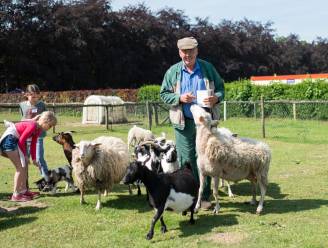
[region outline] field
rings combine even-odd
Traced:
[[[94,211],[97,195],[90,191],[86,197],[87,205],[79,205],[79,195],[63,192],[64,184],[60,184],[60,192],[55,195],[43,193],[39,198],[28,204],[17,204],[7,200],[12,191],[14,168],[7,159],[0,157],[0,206],[9,209],[6,213],[0,212],[0,235],[1,247],[155,247],[262,247],[328,247],[328,170],[327,166],[328,154],[327,122],[271,119],[267,121],[266,131],[267,135],[265,140],[272,148],[272,161],[269,173],[269,185],[263,214],[259,216],[255,215],[255,207],[244,203],[250,200],[250,182],[242,181],[232,185],[232,190],[236,197],[232,199],[227,196],[226,189],[220,189],[221,212],[217,215],[201,210],[196,216],[196,224],[192,226],[188,223],[189,217],[166,211],[164,218],[169,232],[160,234],[160,223],[156,225],[154,238],[150,242],[145,239],[154,211],[146,204],[144,187],[142,197],[135,195],[129,196],[126,185],[117,185],[109,196],[103,199],[103,208],[98,212]],[[75,141],[94,138],[101,135],[108,135],[120,137],[126,140],[127,132],[131,125],[113,125],[113,131],[106,131],[104,126],[83,126],[74,119],[62,116],[57,131],[74,130],[78,132],[74,135]],[[235,118],[222,123],[222,125],[231,129],[240,135],[261,139],[260,120]],[[46,159],[50,168],[65,164],[66,160],[60,146],[51,140],[52,132],[48,132],[45,142]],[[158,135],[164,131],[169,138],[173,138],[173,129],[168,125],[154,128],[154,132]],[[30,185],[39,178],[38,172],[32,164],[30,168]],[[10,117],[0,115],[0,120]],[[4,129],[2,124],[0,128],[1,134]]]

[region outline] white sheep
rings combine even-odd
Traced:
[[[129,130],[128,135],[127,141],[128,147],[129,150],[130,148],[130,146],[135,146],[139,144],[140,142],[148,140],[154,140],[155,138],[155,137],[151,131],[138,127],[135,125]]]
[[[259,215],[263,209],[263,204],[268,182],[268,172],[271,159],[271,151],[267,144],[252,139],[244,138],[230,137],[220,133],[219,129],[214,134],[211,130],[213,122],[211,115],[198,105],[194,104],[191,109],[197,129],[196,140],[196,149],[198,156],[197,161],[199,172],[200,184],[198,200],[196,206],[197,211],[200,206],[200,202],[204,184],[205,176],[210,176],[214,178],[214,188],[213,193],[216,203],[214,213],[218,212],[220,207],[218,200],[218,177],[231,181],[238,181],[243,179],[247,179],[251,181],[253,185],[253,196],[250,204],[256,204],[256,183],[258,183],[261,191],[261,197],[256,211]]]
[[[96,211],[101,208],[101,193],[109,193],[112,189],[113,185],[120,182],[124,175],[127,167],[129,164],[129,155],[127,146],[121,139],[114,137],[107,137],[103,136],[90,141],[81,141],[74,146],[76,147],[72,152],[72,161],[73,171],[75,175],[77,185],[80,190],[80,202],[81,204],[85,203],[84,198],[84,193],[86,189],[91,188],[98,190],[98,199],[96,207]]]

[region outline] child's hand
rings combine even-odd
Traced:
[[[33,164],[40,169],[40,164],[35,160],[33,160]]]

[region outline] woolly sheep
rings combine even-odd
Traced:
[[[200,184],[198,200],[196,206],[197,211],[200,206],[200,202],[204,184],[205,176],[210,176],[214,178],[214,188],[213,193],[216,203],[214,213],[218,212],[220,207],[218,200],[218,177],[231,181],[238,181],[243,179],[247,179],[251,181],[253,185],[253,196],[250,204],[256,204],[256,183],[258,183],[261,191],[261,197],[257,208],[256,213],[261,213],[263,209],[263,204],[268,182],[268,172],[271,159],[271,151],[267,144],[262,142],[247,138],[236,138],[221,134],[219,128],[216,133],[211,132],[212,124],[213,121],[210,114],[198,105],[194,104],[191,109],[197,129],[196,138],[196,149],[198,156],[197,161],[199,172]]]
[[[135,146],[139,144],[140,142],[148,140],[154,140],[155,138],[155,137],[151,131],[138,127],[135,125],[129,130],[128,135],[127,141],[128,145],[128,149],[130,149],[130,146]]]
[[[104,192],[105,194],[110,192],[114,184],[119,183],[125,174],[126,169],[129,164],[129,155],[127,146],[121,139],[114,137],[107,137],[103,136],[90,141],[81,141],[74,146],[76,147],[72,152],[72,161],[73,171],[75,175],[77,185],[80,190],[80,202],[81,204],[85,203],[84,198],[84,193],[87,188],[95,188],[98,192],[98,199],[96,207],[96,211],[101,208],[101,193]]]

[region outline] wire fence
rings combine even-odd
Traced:
[[[141,103],[127,102],[120,105],[101,105],[97,104],[87,105],[80,103],[63,104],[59,103],[50,104],[46,104],[48,110],[54,111],[59,120],[57,128],[67,123],[60,122],[61,118],[73,125],[86,125],[91,124],[98,125],[102,125],[107,129],[113,130],[116,125],[136,123],[146,123],[148,129],[170,123],[168,115],[169,106],[159,102],[147,102]],[[221,120],[225,121],[234,118],[246,118],[253,119],[261,123],[260,128],[264,138],[266,134],[266,124],[273,120],[279,120],[280,125],[290,125],[290,121],[305,120],[328,121],[328,101],[265,101],[260,101],[224,101],[220,108],[220,112]],[[0,120],[7,119],[18,122],[21,118],[18,104],[0,103]]]

